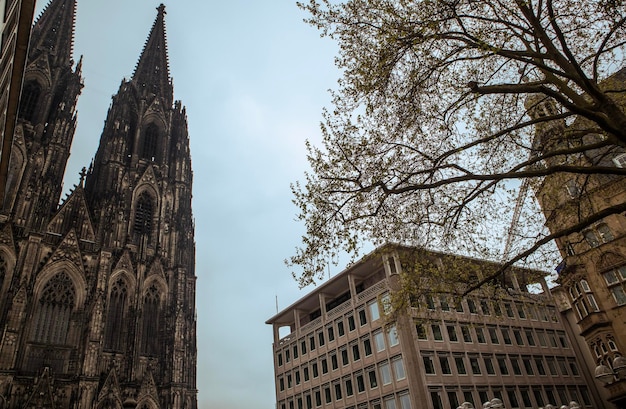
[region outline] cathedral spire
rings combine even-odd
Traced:
[[[50,62],[54,65],[70,66],[72,59],[74,34],[76,5],[76,0],[50,0],[50,1],[38,18],[33,27],[31,36],[30,55],[29,61],[32,61],[43,52],[50,53]]]
[[[150,33],[136,67],[133,76],[133,80],[139,88],[147,91],[164,98],[168,104],[171,104],[173,96],[172,86],[170,80],[164,17],[165,13],[165,7],[162,3],[157,9],[158,13]]]

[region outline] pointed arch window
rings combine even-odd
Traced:
[[[28,81],[24,86],[22,90],[21,98],[19,108],[18,117],[28,121],[32,121],[34,117],[35,111],[41,92],[41,86],[35,81]]]
[[[113,283],[110,293],[105,333],[105,349],[120,351],[124,346],[124,336],[127,325],[126,320],[126,313],[128,302],[128,287],[125,281],[121,277]]]
[[[159,129],[154,123],[149,123],[144,129],[142,133],[141,156],[142,158],[147,160],[154,161],[156,156],[158,143]]]
[[[72,310],[74,309],[76,297],[75,290],[71,279],[66,272],[60,272],[51,278],[44,287],[35,306],[36,310],[34,315],[33,324],[33,329],[31,339],[35,342],[50,344],[66,344]]]
[[[142,336],[140,345],[142,354],[150,356],[154,356],[158,353],[160,302],[160,292],[154,283],[152,284],[145,293],[143,303]]]
[[[137,201],[135,212],[135,219],[133,229],[136,235],[140,236],[143,235],[147,235],[149,236],[152,230],[153,206],[153,202],[151,196],[146,192],[142,192]]]

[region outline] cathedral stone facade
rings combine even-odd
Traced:
[[[81,62],[74,63],[72,54],[76,0],[51,0],[33,26],[6,192],[0,215],[0,408],[196,408],[196,348],[194,223],[191,208],[192,173],[185,108],[173,98],[173,88],[169,73],[164,19],[165,10],[162,4],[131,79],[123,80],[111,104],[95,157],[66,198],[60,201],[63,178],[76,125],[76,103],[82,87]]]

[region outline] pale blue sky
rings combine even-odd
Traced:
[[[316,30],[301,21],[305,16],[292,0],[254,1],[177,0],[165,2],[170,68],[174,81],[174,95],[187,107],[194,174],[194,210],[197,248],[198,382],[200,408],[226,409],[275,408],[272,357],[272,329],[263,323],[275,313],[275,296],[282,309],[311,289],[299,290],[283,260],[293,254],[304,228],[294,220],[297,210],[291,202],[290,183],[302,178],[306,166],[304,139],[318,140],[322,106],[330,106],[329,88],[335,88],[339,73],[332,64],[337,48],[331,40],[320,38]],[[131,75],[156,14],[157,0],[78,0],[74,59],[84,54],[83,73],[85,86],[78,104],[78,127],[65,180],[65,191],[77,182],[80,168],[88,165],[96,150],[108,106],[122,79]],[[48,1],[37,0],[37,15]]]

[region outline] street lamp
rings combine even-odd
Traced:
[[[601,363],[596,367],[595,372],[595,378],[597,379],[605,385],[612,383],[615,381],[623,380],[626,379],[626,358],[618,354],[617,353],[612,364],[613,369]]]

